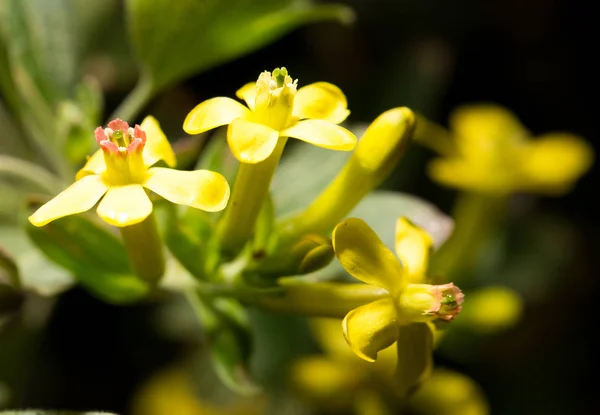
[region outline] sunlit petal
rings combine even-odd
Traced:
[[[366,304],[351,311],[347,314],[342,323],[344,336],[352,349],[359,357],[372,362],[376,360],[378,352],[385,349],[394,343],[397,339],[398,331],[396,310],[391,298],[386,298]]]
[[[230,98],[224,97],[217,97],[203,102],[194,108],[187,116],[184,121],[183,128],[188,134],[198,134],[220,126],[229,124],[234,120],[238,118],[245,118],[252,114],[250,110],[240,103]]]
[[[103,220],[112,225],[120,227],[128,226],[136,224],[142,221],[152,213],[152,204],[142,186],[138,184],[131,184],[133,185],[119,186],[110,188],[100,203],[97,209],[97,213]]]
[[[42,206],[32,215],[29,217],[29,221],[36,226],[42,226],[56,219],[66,216],[87,211],[92,208],[107,190],[108,186],[103,182],[101,177],[97,175],[90,175],[84,177],[76,182]]]
[[[302,87],[297,91],[294,102],[294,111],[293,115],[301,119],[319,119],[328,121],[337,124],[343,122],[348,116],[350,112],[347,108],[347,101],[345,96],[341,90],[335,85],[325,82],[318,82]]]
[[[172,148],[167,138],[161,128],[157,120],[151,116],[146,116],[139,127],[146,133],[146,142],[142,154],[145,166],[150,166],[162,159],[168,166],[173,167],[176,165],[176,158]]]
[[[254,110],[255,105],[256,91],[256,82],[251,82],[246,84],[237,91],[236,92],[236,96],[241,99],[243,99],[251,110]]]
[[[103,151],[99,149],[89,158],[83,168],[78,171],[76,175],[76,181],[86,176],[91,175],[99,175],[103,173],[106,169]]]
[[[433,245],[433,240],[424,230],[412,224],[405,216],[397,220],[396,227],[395,250],[405,269],[408,280],[412,283],[420,282],[425,278],[428,265],[430,251]]]
[[[508,169],[491,171],[487,166],[471,163],[463,159],[453,158],[439,158],[433,160],[428,166],[428,172],[432,179],[439,183],[449,187],[472,191],[477,193],[498,194],[504,194],[512,192],[518,182],[516,175],[518,171],[514,169]]]
[[[457,145],[461,154],[470,159],[492,158],[505,153],[510,147],[526,138],[529,134],[514,114],[501,106],[490,104],[461,106],[451,114],[450,121],[451,128],[456,137]]]
[[[279,133],[275,130],[267,126],[249,121],[240,118],[233,121],[229,126],[227,133],[227,138],[229,147],[234,156],[241,162],[252,164],[260,162],[270,156],[277,144]]]
[[[337,225],[333,232],[333,244],[336,256],[341,265],[349,274],[366,283],[383,287],[393,294],[397,294],[403,288],[403,269],[395,256],[383,243],[376,234],[363,220],[356,218],[349,218]]]
[[[357,142],[357,138],[351,132],[344,128],[327,121],[314,119],[300,121],[280,132],[282,136],[293,137],[320,147],[334,150],[349,151],[353,150]]]
[[[230,192],[229,186],[226,180],[221,174],[207,170],[183,171],[157,167],[149,169],[148,178],[144,184],[145,187],[153,191],[173,203],[190,206],[199,209],[212,212],[224,209],[227,203]]]
[[[395,375],[396,389],[397,393],[401,396],[405,396],[415,389],[422,382],[430,375],[433,364],[432,356],[433,348],[433,334],[430,327],[427,323],[415,323],[405,326],[401,326],[398,331],[397,350],[397,366]]]
[[[525,181],[524,185],[529,190],[533,190],[552,193],[561,193],[569,190],[576,180],[582,176],[591,166],[594,158],[593,150],[590,145],[580,138],[566,133],[555,133],[545,135],[527,145],[523,153],[522,167]]]

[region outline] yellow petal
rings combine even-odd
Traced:
[[[395,375],[396,387],[396,391],[400,396],[404,396],[408,394],[413,390],[430,375],[433,364],[432,354],[433,348],[433,334],[427,323],[415,323],[405,326],[401,326],[398,331],[397,354],[397,366]]]
[[[184,171],[155,167],[148,170],[148,178],[143,185],[147,188],[151,190],[173,203],[190,206],[199,209],[212,212],[224,209],[227,203],[230,192],[229,186],[225,178],[221,174],[207,170]]]
[[[236,96],[241,99],[243,99],[251,110],[254,110],[256,94],[256,82],[251,82],[246,84],[237,91],[236,92]]]
[[[76,175],[76,180],[79,180],[84,177],[90,175],[101,175],[106,169],[103,152],[100,148],[89,158],[83,168],[78,171]]]
[[[349,312],[344,319],[342,324],[344,336],[352,349],[357,355],[367,361],[374,362],[377,358],[377,353],[393,344],[397,340],[398,334],[398,328],[396,320],[396,310],[391,298],[385,298],[367,304],[357,308]]]
[[[449,187],[481,193],[502,195],[512,192],[520,185],[517,175],[518,171],[510,168],[502,169],[491,169],[487,166],[469,162],[463,159],[455,158],[439,158],[433,160],[428,166],[428,172],[431,178],[439,183]]]
[[[525,179],[525,187],[529,190],[533,190],[552,193],[561,193],[568,190],[592,165],[594,157],[593,151],[590,145],[580,138],[569,134],[554,133],[543,136],[527,145],[523,153],[522,168]]]
[[[300,121],[282,131],[281,136],[293,137],[317,146],[333,150],[350,151],[354,149],[358,139],[348,130],[328,121],[314,119]]]
[[[319,119],[328,121],[337,124],[343,122],[348,116],[350,112],[347,108],[347,101],[345,96],[341,90],[335,85],[325,82],[318,82],[302,87],[297,91],[294,102],[294,110],[293,115],[301,119]]]
[[[152,204],[142,186],[137,184],[123,186],[111,187],[100,203],[97,209],[97,213],[105,222],[118,227],[130,226],[139,223],[149,216],[152,211]]]
[[[501,106],[490,104],[462,106],[454,111],[450,118],[450,125],[453,132],[456,136],[457,145],[462,155],[470,159],[490,159],[504,156],[503,153],[520,142],[529,134],[514,114]]]
[[[224,97],[217,97],[203,102],[194,108],[186,117],[184,121],[183,128],[188,134],[198,134],[220,126],[229,124],[234,120],[238,118],[245,118],[251,114],[250,110],[238,102],[230,98]]]
[[[433,245],[433,241],[429,234],[422,229],[414,225],[406,218],[402,217],[397,220],[396,227],[395,248],[397,256],[401,261],[407,273],[408,280],[412,283],[422,282],[425,278],[431,249]]]
[[[349,274],[366,283],[376,285],[384,288],[394,295],[398,294],[403,286],[403,270],[401,265],[393,254],[382,242],[377,235],[363,220],[356,218],[349,218],[337,225],[333,232],[333,244],[336,256],[341,265]]]
[[[163,159],[168,166],[173,167],[176,165],[176,158],[172,148],[167,138],[161,128],[157,120],[151,116],[146,116],[139,127],[146,133],[146,143],[143,150],[142,157],[143,157],[145,166],[150,166]]]
[[[29,221],[35,226],[42,226],[54,220],[62,217],[87,211],[92,208],[107,190],[109,188],[102,180],[101,176],[95,175],[90,175],[84,177],[76,182],[42,206],[32,215],[29,217]]]
[[[254,164],[265,160],[273,151],[278,142],[279,133],[275,130],[269,127],[239,118],[235,120],[228,126],[227,137],[229,147],[234,156],[240,161],[245,163]]]

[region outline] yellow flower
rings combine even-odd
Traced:
[[[350,151],[355,147],[357,139],[351,132],[337,125],[346,119],[349,113],[345,96],[339,88],[326,82],[313,83],[297,90],[297,81],[292,81],[285,68],[278,68],[271,73],[267,71],[261,73],[256,83],[246,84],[235,94],[246,102],[247,107],[232,99],[225,97],[218,97],[202,102],[189,113],[184,122],[183,129],[190,134],[198,134],[223,125],[228,125],[227,138],[230,149],[239,161],[250,164],[261,162],[272,154],[280,137],[292,137],[327,149]]]
[[[513,114],[500,106],[490,104],[467,106],[460,108],[453,113],[450,120],[450,126],[455,137],[454,150],[445,154],[431,163],[429,171],[433,179],[448,186],[481,193],[504,194],[520,191],[527,191],[554,194],[564,193],[572,187],[577,179],[587,171],[593,162],[593,150],[584,140],[570,133],[550,133],[532,139],[531,135]]]
[[[152,204],[144,188],[151,190],[171,202],[209,211],[220,211],[226,206],[230,191],[228,183],[222,175],[207,170],[185,171],[151,166],[161,160],[170,166],[174,166],[176,162],[172,148],[156,120],[150,116],[145,118],[141,125],[131,129],[127,123],[119,119],[111,121],[106,129],[99,127],[95,130],[96,139],[101,149],[94,154],[76,176],[76,182],[37,210],[29,219],[34,226],[42,226],[56,219],[89,210],[102,198],[97,209],[98,215],[109,224],[120,227],[130,226],[141,222],[152,213]]]
[[[427,267],[432,241],[428,234],[412,224],[405,218],[400,218],[396,225],[396,251],[400,262],[382,242],[373,230],[362,219],[350,218],[339,224],[333,231],[333,243],[336,257],[345,270],[354,277],[368,284],[372,284],[383,288],[388,292],[388,296],[359,307],[349,312],[343,320],[343,330],[345,338],[352,349],[359,357],[372,362],[376,360],[378,352],[397,342],[403,341],[412,336],[432,337],[427,323],[438,318],[449,321],[459,313],[463,299],[463,293],[453,284],[435,285],[425,284]],[[406,357],[399,350],[398,359]]]

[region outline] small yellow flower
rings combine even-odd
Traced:
[[[120,227],[130,226],[141,222],[152,213],[152,204],[144,188],[151,190],[171,202],[189,206],[207,211],[220,211],[226,206],[230,191],[228,183],[222,175],[207,170],[185,171],[151,166],[161,160],[171,167],[176,163],[174,152],[156,120],[150,116],[145,118],[141,125],[131,129],[127,123],[119,119],[111,121],[106,129],[99,127],[95,130],[96,139],[101,149],[94,154],[76,176],[76,182],[37,210],[29,219],[34,226],[42,226],[54,220],[65,216],[84,212],[90,209],[102,198],[97,209],[98,215],[109,224]]]
[[[451,129],[455,137],[454,150],[433,161],[430,166],[429,172],[433,179],[448,186],[481,193],[504,194],[521,191],[557,194],[566,192],[574,185],[575,181],[587,171],[593,162],[593,150],[584,140],[570,133],[550,133],[532,139],[531,135],[513,114],[502,107],[490,104],[467,106],[460,108],[453,113],[450,120]]]
[[[246,84],[235,94],[246,102],[247,107],[232,99],[225,97],[212,98],[199,104],[189,113],[184,122],[183,129],[190,134],[198,134],[223,125],[228,125],[227,138],[230,149],[239,161],[252,164],[265,160],[274,150],[280,137],[292,137],[322,147],[335,150],[350,151],[355,147],[357,139],[351,132],[337,125],[346,119],[349,113],[345,96],[339,88],[326,82],[313,83],[297,90],[297,80],[293,81],[285,68],[278,68],[271,73],[267,71],[261,73],[256,83]]]
[[[333,244],[337,259],[347,272],[363,282],[384,288],[390,295],[350,311],[343,320],[343,332],[349,345],[358,356],[368,361],[375,361],[378,353],[402,338],[428,330],[427,323],[435,319],[452,320],[460,311],[464,296],[454,284],[436,285],[425,284],[427,267],[432,241],[429,235],[409,222],[406,218],[400,218],[396,225],[396,252],[400,262],[382,242],[373,230],[362,219],[350,218],[339,224],[333,231]]]

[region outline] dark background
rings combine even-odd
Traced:
[[[335,83],[347,94],[353,121],[368,122],[388,108],[406,105],[445,125],[451,110],[462,103],[495,102],[510,108],[534,134],[567,129],[586,138],[598,152],[598,135],[596,127],[598,65],[593,64],[597,50],[597,17],[591,2],[539,0],[448,1],[444,0],[356,0],[345,2],[354,8],[358,19],[351,28],[325,22],[297,30],[267,48],[203,74],[170,91],[165,91],[150,104],[149,111],[170,111],[170,119],[181,120],[194,104],[217,95],[232,95],[238,87],[256,77],[262,71],[285,65],[301,85],[320,80]],[[599,250],[598,237],[597,167],[592,169],[565,198],[527,198],[527,218],[549,215],[568,222],[578,244],[575,259],[555,287],[541,299],[526,304],[526,314],[516,328],[490,339],[477,339],[479,350],[471,359],[456,359],[441,354],[437,362],[465,371],[484,387],[494,414],[600,414],[596,377],[596,352],[600,345],[595,339],[598,286],[597,259]],[[173,359],[188,345],[162,339],[149,322],[156,305],[150,304],[127,308],[106,306],[77,288],[63,295],[50,320],[46,336],[32,364],[35,375],[30,378],[22,402],[24,406],[77,408],[95,406],[125,413],[135,383]],[[431,183],[422,171],[431,153],[414,145],[395,177],[394,187],[424,197],[448,212],[455,193]],[[107,115],[124,96],[118,89],[108,96]],[[567,241],[557,238],[551,242],[560,250]],[[183,137],[179,122],[169,128]],[[49,367],[48,361],[55,361],[58,367]]]

